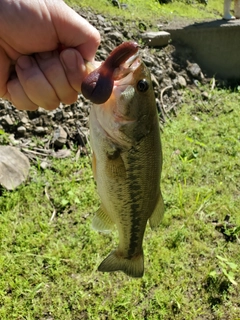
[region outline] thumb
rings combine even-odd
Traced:
[[[57,35],[60,43],[66,47],[72,47],[77,49],[85,60],[89,61],[93,61],[95,56],[96,51],[100,43],[100,35],[98,31],[91,24],[72,9],[63,2],[59,3],[58,1],[58,6],[55,6],[51,14]]]

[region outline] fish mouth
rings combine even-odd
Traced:
[[[141,61],[139,53],[138,52],[132,56],[118,67],[114,70],[113,77],[114,83],[114,87],[117,86],[117,87],[122,86],[126,86],[132,84],[133,80],[133,74],[137,68],[141,65]]]
[[[106,102],[110,97],[114,87],[114,81],[117,80],[122,79],[132,71],[133,67],[138,56],[137,52],[139,47],[136,42],[129,41],[123,43],[114,49],[107,58],[100,66],[88,74],[83,80],[81,87],[81,91],[84,97],[89,100],[96,104],[101,104]],[[87,68],[91,71],[91,69],[86,65]]]

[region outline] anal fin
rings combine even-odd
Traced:
[[[102,205],[101,205],[99,209],[96,212],[94,217],[92,221],[92,227],[96,230],[102,232],[110,232],[113,228],[114,224],[104,209]]]
[[[160,190],[160,192],[159,197],[155,208],[150,218],[149,217],[149,221],[151,229],[158,227],[163,217],[164,213],[164,204],[162,195]]]

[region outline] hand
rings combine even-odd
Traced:
[[[72,103],[77,100],[77,96],[80,91],[82,80],[87,74],[84,60],[93,61],[98,46],[100,42],[100,36],[97,30],[61,0],[0,0],[0,97],[11,101],[18,109],[35,110],[40,106],[50,110],[58,107],[60,102],[68,104]],[[61,52],[58,51],[59,45],[63,45],[66,49]]]

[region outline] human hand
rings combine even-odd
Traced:
[[[28,110],[36,110],[39,106],[50,110],[58,107],[61,102],[68,104],[72,103],[77,100],[78,92],[80,92],[81,84],[83,79],[87,73],[84,60],[93,61],[98,46],[100,42],[100,36],[97,30],[61,0],[33,0],[29,1],[23,0],[1,0],[0,5],[0,97],[11,101],[17,109]],[[63,45],[66,49],[60,52],[58,51],[59,45]]]

